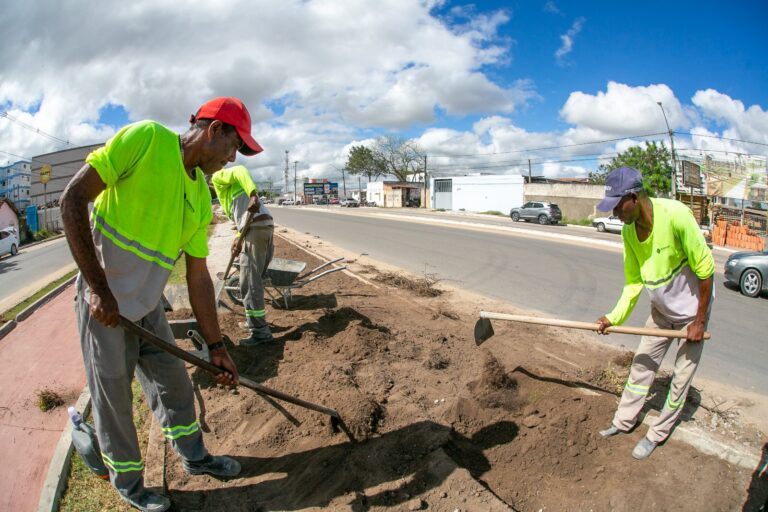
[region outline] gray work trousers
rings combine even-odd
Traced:
[[[659,443],[668,437],[679,417],[683,407],[706,342],[690,343],[683,339],[678,340],[674,338],[643,336],[632,363],[630,374],[612,424],[623,432],[629,430],[634,426],[643,407],[648,393],[663,359],[672,343],[677,342],[678,346],[672,378],[666,399],[658,417],[645,436],[650,440]],[[687,326],[689,322],[681,323],[672,323],[656,310],[652,308],[651,314],[645,326],[649,328],[679,330]]]
[[[243,250],[240,255],[240,290],[245,310],[248,327],[252,336],[262,338],[271,336],[271,332],[266,319],[266,313],[264,297],[264,285],[263,280],[266,275],[266,270],[273,256],[273,225],[251,225],[245,237]]]
[[[91,394],[94,423],[103,459],[109,471],[111,483],[123,495],[132,499],[138,498],[144,489],[143,476],[144,465],[132,416],[132,395],[131,383],[134,371],[141,385],[149,405],[162,428],[164,434],[179,455],[188,461],[198,461],[207,455],[195,413],[192,385],[182,360],[156,347],[119,327],[109,328],[90,316],[89,303],[84,298],[82,275],[77,279],[77,293],[75,305],[87,382]],[[157,307],[137,323],[167,341],[176,343],[160,302]]]

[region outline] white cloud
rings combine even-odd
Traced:
[[[724,137],[764,143],[768,143],[768,111],[764,110],[758,105],[753,105],[748,108],[740,101],[712,89],[697,91],[692,99],[692,103],[699,108],[703,116],[728,127],[723,133]],[[753,145],[752,151],[756,150]]]
[[[449,24],[431,14],[440,1],[390,0],[385,3],[350,0],[269,1],[228,0],[215,5],[199,0],[180,4],[171,0],[108,1],[95,3],[79,0],[60,4],[14,1],[4,4],[2,19],[15,29],[0,32],[0,107],[39,129],[80,144],[99,142],[116,128],[95,126],[101,108],[109,104],[123,106],[132,120],[152,118],[180,131],[185,129],[188,117],[204,100],[217,95],[241,96],[252,112],[255,135],[268,151],[247,164],[279,171],[279,161],[286,147],[308,154],[303,158],[326,158],[343,142],[368,129],[402,129],[435,121],[436,112],[457,116],[512,112],[535,96],[532,83],[526,79],[504,84],[482,72],[483,67],[508,64],[511,41],[498,36],[499,28],[511,18],[507,11],[462,12],[461,23]],[[0,120],[1,150],[9,148],[26,155],[57,149],[48,141]],[[33,113],[25,112],[38,103],[40,108]],[[309,156],[309,146],[321,154]],[[93,23],[84,24],[85,14]]]
[[[688,122],[683,107],[667,85],[661,84],[634,87],[616,82],[609,82],[606,91],[592,95],[577,91],[572,93],[559,113],[564,120],[579,127],[590,128],[604,134],[606,138],[636,135],[667,131],[663,114],[657,102],[661,101],[670,126],[673,130],[688,127]]]
[[[570,54],[573,48],[575,38],[581,30],[586,20],[584,17],[579,17],[574,22],[569,30],[564,34],[560,36],[561,42],[561,46],[555,51],[555,57],[559,65],[563,65],[566,63],[565,58],[568,54]]]
[[[554,14],[561,16],[564,16],[564,14],[552,0],[550,0],[546,2],[544,7],[544,11],[549,13]]]

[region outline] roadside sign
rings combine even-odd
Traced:
[[[692,187],[701,187],[702,185],[700,166],[692,162],[682,160],[683,181],[684,185]]]
[[[46,184],[50,181],[52,174],[52,168],[50,164],[42,164],[40,171],[40,181],[42,184]]]

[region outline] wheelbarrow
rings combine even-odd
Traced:
[[[343,256],[325,263],[303,274],[307,264],[301,261],[278,258],[273,258],[267,268],[266,275],[264,282],[265,289],[273,300],[281,298],[286,309],[289,309],[293,291],[332,273],[345,270],[347,266],[333,267],[318,274],[319,271],[342,260]],[[224,289],[228,296],[235,304],[242,305],[239,280],[239,264],[235,263],[238,271],[228,278]],[[277,298],[272,292],[279,294]]]

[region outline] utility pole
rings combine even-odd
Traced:
[[[531,161],[532,160],[528,159],[528,182],[530,185],[532,178]]]
[[[294,161],[294,204],[296,204],[297,198],[297,165],[298,161]]]
[[[285,149],[285,155],[284,178],[284,194],[287,195],[289,188],[289,151]]]
[[[347,198],[346,186],[345,181],[345,167],[341,169],[342,173],[343,185],[343,192],[344,198]]]
[[[670,127],[668,123],[664,108],[663,107],[662,102],[657,102],[657,103],[661,109],[667,128],[670,139],[671,148],[672,166],[672,176],[671,189],[672,199],[676,199],[677,186],[676,179],[676,161],[674,145],[673,132]]]
[[[427,155],[424,155],[424,197],[423,206],[426,210],[427,207],[428,195],[428,184],[427,161]]]
[[[359,197],[358,199],[361,204],[363,201],[361,186],[361,177],[358,173],[358,193]],[[366,200],[367,202],[367,197]]]

